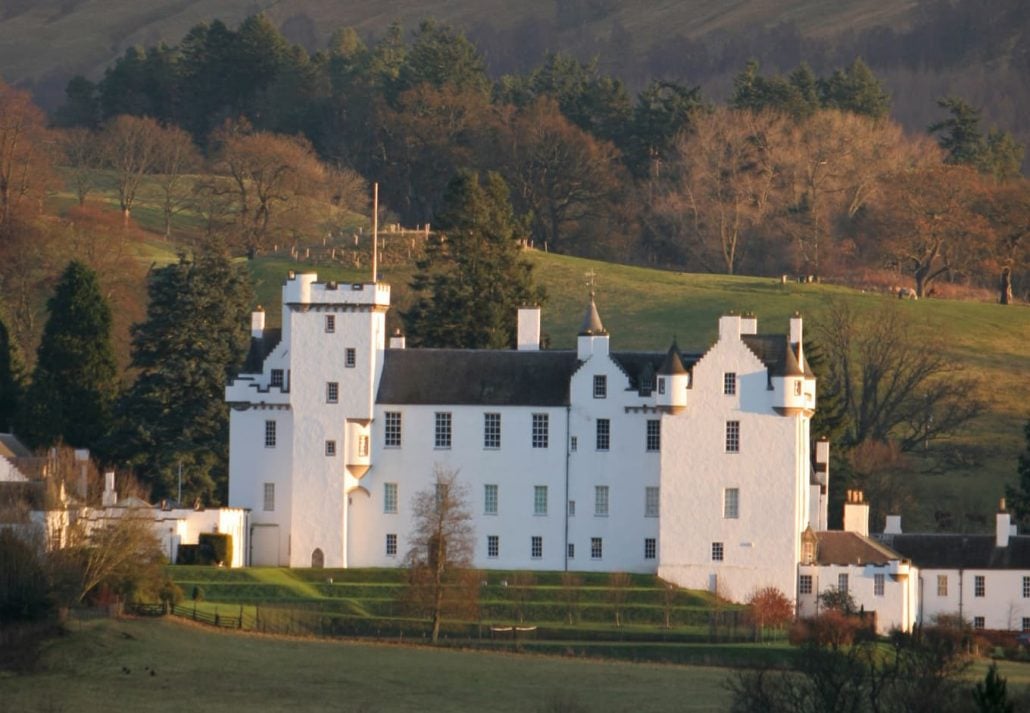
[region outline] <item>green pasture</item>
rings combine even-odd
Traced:
[[[166,619],[157,620],[72,622],[70,634],[49,641],[38,673],[20,676],[0,674],[0,711],[74,711],[147,710],[262,711],[447,712],[572,710],[553,707],[556,702],[573,702],[589,711],[720,711],[726,708],[725,669],[607,662],[563,656],[536,656],[269,637],[226,632]]]

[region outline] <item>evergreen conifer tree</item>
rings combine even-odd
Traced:
[[[462,172],[452,179],[445,193],[443,209],[436,222],[441,231],[430,242],[411,285],[418,297],[413,307],[401,315],[409,336],[414,345],[433,347],[470,348],[503,348],[513,345],[518,306],[543,299],[543,291],[532,285],[532,265],[520,257],[516,235],[517,227],[504,180],[496,173],[488,173],[483,181],[474,172]]]
[[[1017,486],[1006,486],[1006,501],[1009,508],[1013,513],[1016,520],[1025,526],[1030,524],[1030,420],[1024,425],[1024,432],[1026,440],[1026,447],[1018,458],[1017,472],[1019,478]]]
[[[0,312],[0,432],[9,432],[13,429],[16,416],[22,398],[23,388],[23,367],[16,344],[12,339],[2,314]]]
[[[132,365],[139,370],[139,377],[118,406],[118,430],[111,447],[119,458],[135,466],[142,481],[151,486],[154,497],[176,496],[180,465],[183,473],[183,501],[200,497],[211,503],[225,500],[228,452],[228,407],[224,400],[225,386],[244,361],[249,343],[247,317],[253,296],[244,267],[235,265],[218,249],[208,249],[193,256],[181,255],[178,262],[152,271],[148,284],[149,302],[146,321],[133,327]]]
[[[64,271],[47,306],[49,315],[38,351],[36,367],[17,422],[17,432],[30,447],[48,446],[60,441],[75,447],[96,448],[111,427],[112,409],[118,390],[118,373],[111,340],[111,311],[103,296],[95,273],[82,263],[73,260]]]

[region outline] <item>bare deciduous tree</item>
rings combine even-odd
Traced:
[[[479,576],[472,569],[474,538],[467,486],[457,480],[457,473],[436,465],[433,473],[434,481],[431,487],[415,494],[412,503],[413,518],[410,549],[407,555],[409,574],[408,599],[418,612],[432,619],[432,643],[438,642],[442,620],[446,616],[471,616],[478,607]]]
[[[138,191],[145,175],[153,171],[157,163],[159,154],[166,136],[165,131],[156,120],[146,117],[121,115],[110,121],[101,133],[104,156],[104,164],[114,171],[120,208],[126,226],[136,201]]]
[[[895,441],[903,452],[954,433],[963,425],[980,414],[986,405],[976,396],[976,382],[934,345],[914,336],[907,320],[893,302],[873,312],[861,315],[846,303],[836,302],[831,305],[825,318],[817,324],[818,342],[825,355],[825,375],[820,389],[840,408],[846,423],[842,444],[849,448],[868,441]]]
[[[32,101],[28,92],[15,89],[7,85],[0,78],[0,228],[7,228],[17,212],[37,213],[42,208],[42,201],[54,179],[53,166],[55,144],[52,134],[46,127],[46,116]]]
[[[60,142],[64,152],[64,158],[69,170],[69,177],[80,207],[84,206],[88,196],[96,187],[99,170],[102,166],[104,157],[102,145],[96,132],[85,128],[78,127],[64,130],[60,136]]]
[[[188,183],[187,174],[200,166],[201,159],[189,133],[174,127],[168,127],[164,132],[164,137],[158,150],[154,166],[155,175],[153,182],[158,192],[158,203],[163,217],[165,238],[169,238],[171,234],[171,223],[174,216],[190,205],[193,194]]]

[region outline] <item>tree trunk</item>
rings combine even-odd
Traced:
[[[1011,268],[1007,266],[1002,269],[999,284],[999,302],[1002,306],[1011,304],[1013,299],[1011,273]]]

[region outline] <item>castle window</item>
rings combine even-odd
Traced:
[[[272,369],[270,377],[270,386],[275,387],[282,388],[284,384],[284,371],[281,369]]]
[[[574,517],[576,513],[576,500],[568,500],[568,517]]]
[[[447,449],[451,448],[452,425],[452,414],[449,412],[437,412],[435,415],[435,439],[434,444],[437,449]]]
[[[884,596],[885,586],[885,574],[874,574],[874,596]]]
[[[838,591],[842,594],[848,593],[849,589],[849,575],[846,573],[838,574],[838,583],[837,587]]]
[[[263,511],[270,512],[275,510],[275,483],[264,483],[263,492]]]
[[[724,519],[739,519],[739,488],[726,488],[724,491]]]
[[[486,484],[484,487],[484,514],[495,515],[498,513],[498,485],[494,484]]]
[[[595,375],[593,378],[593,394],[594,398],[606,398],[607,394],[607,379],[605,375]]]
[[[384,513],[397,513],[398,509],[398,487],[397,483],[386,482],[388,483],[384,483]]]
[[[545,413],[534,413],[532,416],[532,448],[547,448],[549,439],[549,416]]]
[[[384,446],[388,448],[396,448],[401,446],[402,440],[402,421],[400,412],[385,412]]]
[[[266,420],[265,423],[264,439],[266,448],[272,448],[276,446],[277,436],[277,422],[274,420]]]
[[[1021,632],[1030,632],[1030,617],[1022,617],[1021,626]]]
[[[737,379],[737,375],[733,372],[728,372],[724,374],[723,394],[728,395],[736,395]]]
[[[659,395],[664,395],[666,392],[666,382],[665,378],[660,376],[658,379],[658,391]]]
[[[985,576],[979,575],[974,577],[974,596],[980,598],[985,596]]]
[[[725,433],[725,449],[727,453],[738,453],[740,449],[740,421],[727,421]]]
[[[1022,576],[1022,598],[1030,598],[1030,576]]]
[[[647,560],[656,559],[656,538],[645,538],[644,543],[644,558]]]
[[[646,450],[652,452],[660,450],[660,421],[656,419],[651,419],[646,422]]]
[[[596,450],[601,451],[608,451],[610,447],[610,419],[597,419],[596,424]]]
[[[397,535],[394,533],[388,533],[385,537],[385,552],[386,556],[393,557],[397,555]]]
[[[724,557],[724,546],[723,542],[713,542],[711,546],[711,557],[713,561],[723,561]]]
[[[570,436],[570,451],[574,452],[577,451],[578,445],[578,438],[575,436]]]
[[[812,594],[813,588],[813,579],[811,575],[800,575],[799,580],[799,594]]]
[[[363,458],[369,456],[369,451],[370,441],[369,437],[365,435],[361,435],[358,439],[358,456]]]
[[[345,352],[345,366],[348,368],[354,368],[356,365],[356,350],[353,348],[347,348]]]
[[[339,397],[339,386],[338,382],[326,382],[326,403],[333,404],[338,403]]]
[[[325,333],[331,333],[335,332],[335,315],[325,315]]]
[[[534,486],[534,515],[543,516],[547,515],[548,503],[548,490],[547,486],[536,485],[538,486]]]
[[[985,629],[985,617],[981,616],[977,616],[973,618],[973,628],[976,630],[981,630]]]
[[[542,556],[542,536],[531,536],[531,557],[534,559],[540,559]]]
[[[497,558],[499,555],[499,536],[495,535],[487,535],[487,554],[488,558]]]
[[[645,517],[659,517],[659,486],[647,486],[645,489]]]
[[[484,449],[498,449],[501,445],[501,413],[484,413]]]
[[[609,513],[609,486],[595,486],[595,516],[600,517],[607,517]]]
[[[937,595],[940,597],[944,597],[948,596],[948,575],[937,575]]]
[[[575,559],[575,547],[574,543],[568,543],[567,550],[567,559]]]
[[[336,440],[325,440],[325,455],[328,457],[334,457],[336,454]]]
[[[591,559],[602,559],[603,555],[603,540],[599,537],[591,538]]]
[[[801,396],[803,387],[802,381],[799,379],[794,379],[794,396]]]

